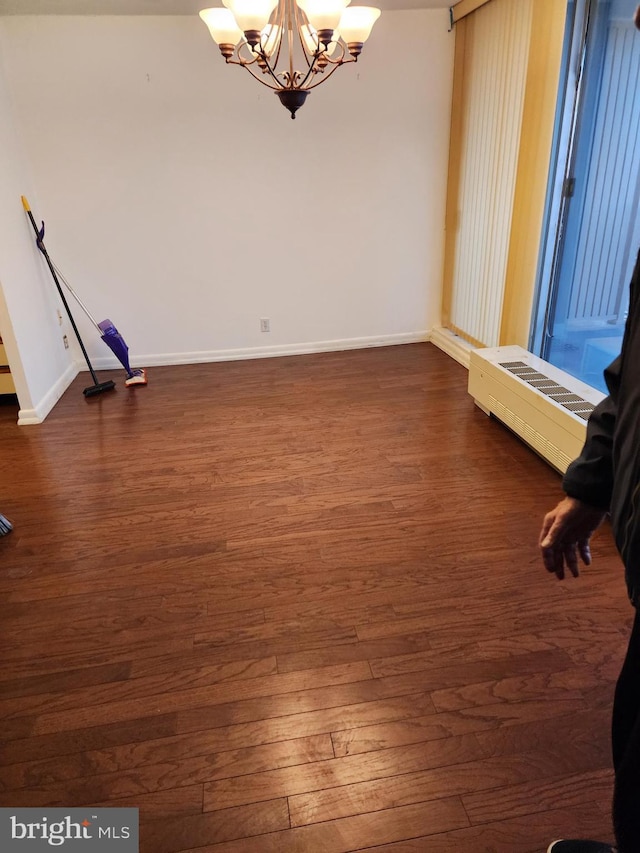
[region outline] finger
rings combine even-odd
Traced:
[[[590,545],[588,540],[583,540],[578,542],[578,547],[581,558],[584,564],[588,567],[591,563]]]
[[[545,548],[555,546],[562,538],[566,538],[567,530],[567,523],[562,517],[554,516],[552,520],[552,523],[547,531],[546,535],[540,543],[540,547]]]
[[[564,559],[567,566],[573,577],[579,577],[579,571],[577,555],[577,549],[575,544],[565,546],[564,552]]]
[[[554,512],[548,514],[544,517],[539,539],[539,547],[548,547],[552,544],[549,540],[549,534],[553,527],[556,517]]]
[[[554,547],[545,549],[542,552],[543,563],[547,571],[556,574],[559,580],[564,578],[564,561],[562,553],[560,549]]]

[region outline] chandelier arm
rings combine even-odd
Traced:
[[[258,57],[253,54],[252,58],[246,59],[241,56],[240,51],[247,46],[247,42],[243,40],[240,44],[236,45],[234,51],[237,59],[225,56],[225,60],[226,64],[231,64],[247,68],[257,62]]]
[[[300,12],[300,9],[296,2],[293,2],[293,21],[300,45],[302,49],[302,53],[309,71],[315,66],[318,56],[317,51],[312,54],[309,53],[307,46],[302,35],[302,28],[303,24]],[[291,56],[293,53],[293,46],[291,43]],[[304,79],[307,80],[308,72]],[[311,61],[309,56],[313,57]]]
[[[338,67],[345,64],[349,64],[357,61],[357,59],[353,57],[343,57],[338,60],[327,58],[327,64],[335,66],[331,73]]]
[[[297,12],[298,6],[294,0],[285,0],[288,6],[287,25],[287,32],[289,68],[289,81],[291,88],[296,88],[293,64],[294,49],[293,34],[293,26],[295,25],[298,32],[300,32]]]
[[[254,73],[254,76],[266,85],[270,88],[274,90],[285,88],[281,83],[275,71],[265,54],[261,52],[261,56],[264,62],[265,66],[263,73],[267,73],[273,81],[275,85],[273,86],[266,82],[261,78],[257,77]]]
[[[243,67],[249,69],[249,65],[250,66],[254,64],[256,60],[247,61],[242,59],[235,60],[230,58],[225,60],[226,64],[237,65],[235,66]]]
[[[314,62],[309,68],[302,82],[300,83],[299,88],[304,88],[311,89],[315,88],[330,78],[330,77],[340,66],[351,62],[355,62],[356,58],[345,58],[345,50],[343,46],[341,46],[343,51],[342,56],[338,59],[333,60],[327,56],[327,63],[333,66],[328,72],[320,77],[316,83],[306,86],[306,83],[314,70],[316,61],[319,57],[320,53],[314,55]]]
[[[272,85],[271,83],[264,79],[264,75],[260,77],[251,66],[254,63],[235,63],[233,64],[243,65],[250,74],[255,79],[263,85],[273,91],[277,91],[284,87],[282,87],[270,68],[269,69],[270,76],[272,77],[276,85]]]
[[[306,87],[306,88],[310,90],[320,85],[331,77],[340,66],[354,60],[341,60],[333,63],[333,67],[316,82]]]
[[[294,22],[298,38],[307,67],[307,70],[303,78],[300,71],[301,80],[298,85],[298,88],[314,88],[316,84],[313,86],[306,86],[307,82],[316,69],[320,56],[327,52],[320,49],[321,46],[319,40],[317,49],[312,53],[309,51],[302,34],[302,21],[299,8],[297,3],[293,2],[293,10]],[[291,44],[290,55],[293,56],[293,47]],[[328,79],[328,75],[323,79]]]
[[[318,81],[319,82],[310,86],[306,86],[307,81],[311,76],[315,69],[316,64],[318,58],[320,54],[314,54],[314,58],[312,63],[310,64],[304,77],[299,84],[298,88],[314,88],[330,76],[330,74]],[[332,72],[336,69],[332,69]]]
[[[327,63],[332,65],[337,66],[351,62],[355,62],[356,59],[347,54],[347,49],[345,44],[340,41],[336,42],[341,51],[339,58],[333,58],[327,53],[326,57]]]
[[[279,62],[283,39],[284,26],[286,21],[285,12],[285,4],[280,0],[276,10],[276,17],[275,26],[279,27],[279,32],[280,34],[275,52],[275,56],[273,60],[273,69],[277,68]]]
[[[285,4],[281,1],[278,5],[276,12],[276,18],[272,26],[279,27],[280,34],[274,56],[272,60],[267,55],[261,45],[257,46],[254,59],[245,64],[241,61],[250,72],[254,78],[273,91],[277,91],[284,88],[276,72],[278,64],[283,40],[282,35],[286,21],[284,12]],[[262,75],[268,74],[274,84],[267,82],[264,78],[259,76],[248,66],[254,64],[258,59],[262,60],[263,64],[260,68]]]
[[[340,41],[335,42],[342,51],[338,59],[332,59],[328,52],[328,46],[324,51],[320,49],[320,42],[318,42],[318,49],[312,54],[308,53],[303,39],[297,5],[295,11],[297,32],[308,67],[308,70],[298,87],[311,89],[316,87],[329,78],[338,66],[356,60],[352,58],[345,58],[347,53],[346,46]],[[334,67],[327,74],[322,76],[316,83],[308,86],[306,84],[312,73],[316,72],[319,59],[323,54],[326,62]],[[308,57],[312,57],[311,63]]]

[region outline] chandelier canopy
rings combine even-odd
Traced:
[[[305,101],[309,91],[330,77],[339,66],[357,60],[380,12],[378,8],[349,6],[349,0],[240,0],[222,0],[226,8],[208,8],[199,12],[226,62],[244,67],[259,81],[273,90],[294,119],[297,110]]]

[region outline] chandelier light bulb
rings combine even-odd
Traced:
[[[219,45],[236,45],[243,37],[243,33],[238,27],[235,19],[231,11],[225,8],[208,8],[199,12],[199,15],[207,26],[214,41]]]
[[[322,48],[319,42],[317,31],[311,25],[305,24],[300,27],[301,34],[307,49],[310,54],[314,54],[318,50]],[[333,40],[326,46],[325,51],[330,57],[334,54],[338,46],[338,42],[340,35],[338,31],[334,29],[333,34]]]
[[[342,13],[351,0],[298,0],[297,4],[304,11],[311,26],[321,34],[327,31],[332,31],[338,27]]]
[[[372,7],[367,7],[349,6],[343,10],[339,25],[340,33],[345,42],[349,45],[354,43],[362,45],[368,38],[374,24],[379,17],[381,13],[379,9]]]
[[[300,29],[303,40],[306,48],[309,53],[312,54],[319,48],[319,44],[316,30],[308,24],[303,24]]]
[[[262,51],[267,57],[271,57],[278,47],[281,37],[281,28],[274,24],[268,24],[261,32],[260,43]]]
[[[272,12],[277,4],[277,0],[223,0],[224,6],[231,10],[239,28],[244,34],[257,32],[259,41],[259,35],[268,23]]]

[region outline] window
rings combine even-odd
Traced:
[[[637,210],[640,199],[640,35],[632,24],[637,0],[577,0],[569,3],[561,83],[556,116],[554,155],[550,175],[542,250],[539,266],[538,297],[534,310],[530,348],[551,363],[604,392],[603,368],[619,353],[628,305],[628,286],[640,241],[640,217]]]

